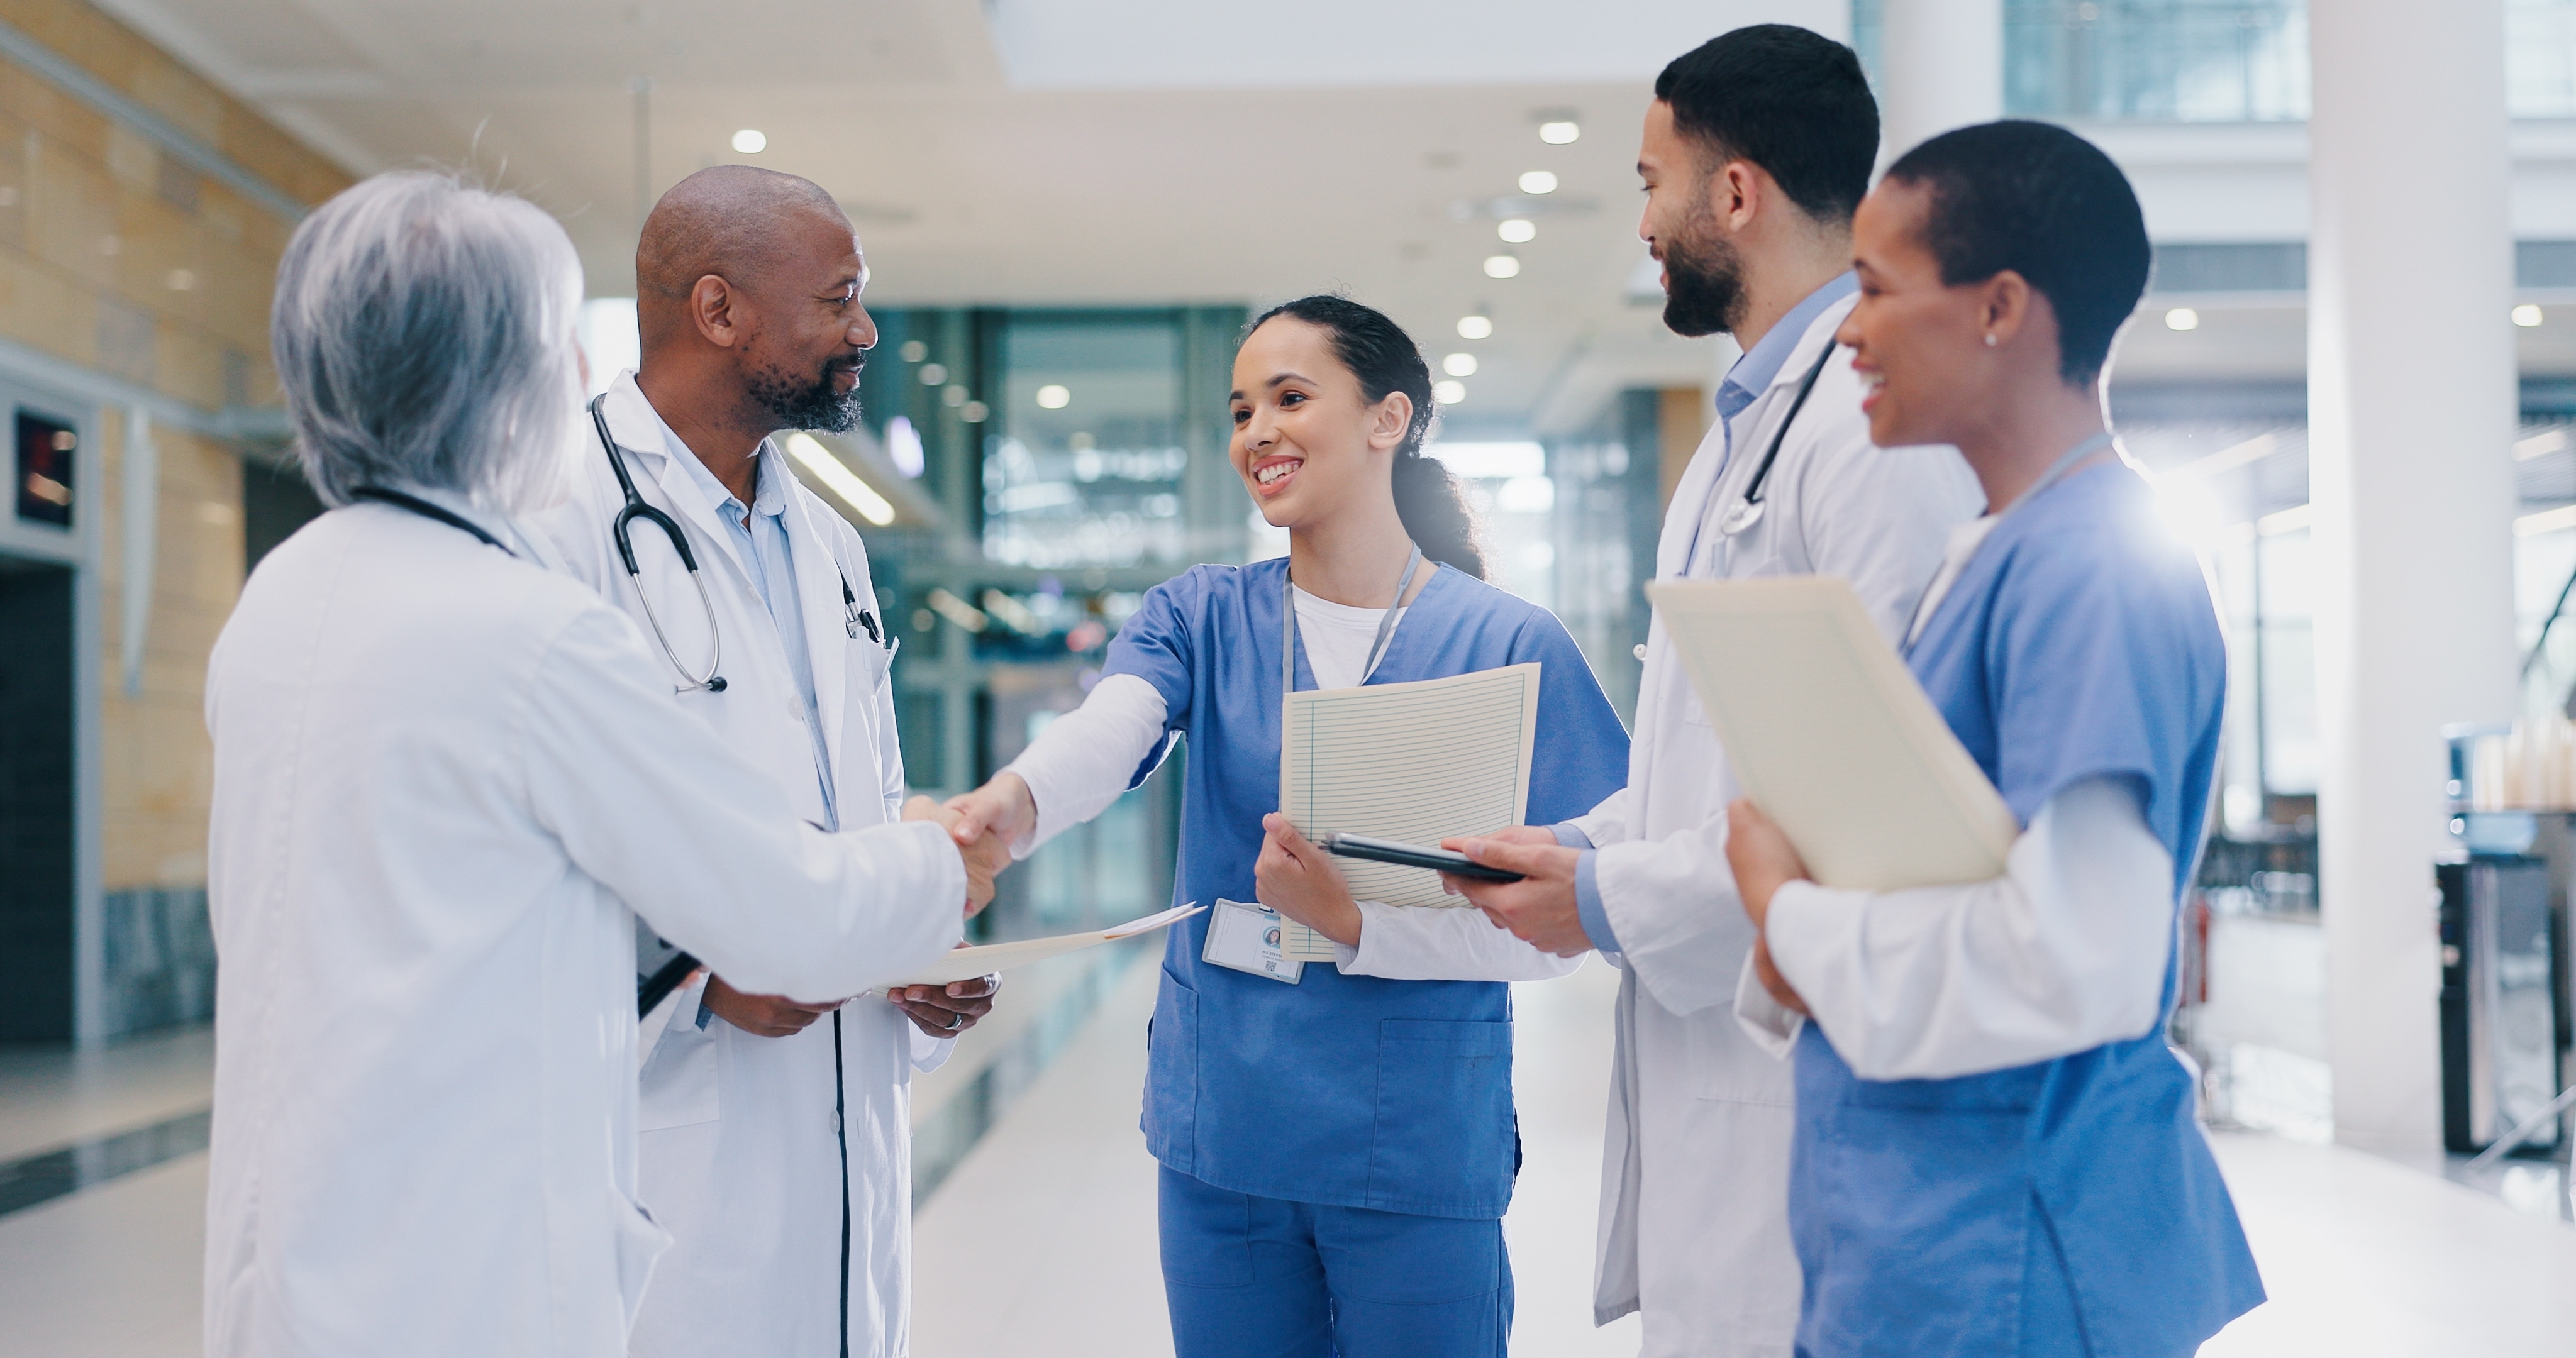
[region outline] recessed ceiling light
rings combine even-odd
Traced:
[[[731,146],[734,151],[741,154],[759,154],[767,148],[768,140],[764,133],[756,129],[747,128],[736,131],[731,138]]]
[[[2168,310],[2165,315],[2165,324],[2169,329],[2180,332],[2196,329],[2200,322],[2200,315],[2194,308],[2180,307]]]
[[[1453,380],[1437,382],[1432,390],[1435,402],[1441,405],[1454,405],[1462,403],[1466,397],[1466,389],[1463,383]]]
[[[939,387],[947,381],[948,372],[944,365],[932,363],[923,366],[918,372],[919,379],[925,387]]]
[[[1446,355],[1442,361],[1442,370],[1451,377],[1462,377],[1474,375],[1478,369],[1478,358],[1472,353],[1459,352]]]
[[[1519,176],[1518,187],[1523,194],[1542,195],[1555,191],[1559,185],[1558,176],[1552,172],[1534,169]]]
[[[1040,408],[1052,410],[1065,408],[1070,403],[1070,392],[1066,386],[1058,384],[1047,384],[1038,388],[1035,394],[1036,403]]]
[[[1522,218],[1502,220],[1497,227],[1497,233],[1500,239],[1508,243],[1526,243],[1533,240],[1537,233],[1535,225],[1532,221]]]
[[[1483,262],[1483,270],[1487,276],[1499,279],[1505,279],[1517,276],[1521,269],[1521,263],[1516,256],[1508,254],[1497,254],[1486,258]]]
[[[927,344],[923,341],[916,339],[907,341],[901,346],[900,355],[904,361],[918,363],[927,358],[929,350]]]
[[[1540,140],[1551,145],[1563,145],[1575,142],[1580,136],[1579,124],[1570,120],[1559,120],[1542,123],[1539,129]]]
[[[2511,319],[2517,327],[2532,328],[2541,326],[2545,319],[2542,308],[2535,304],[2522,304],[2512,308]]]
[[[1491,337],[1494,328],[1491,319],[1481,314],[1471,314],[1461,318],[1457,323],[1455,328],[1460,337],[1471,340],[1481,340]]]

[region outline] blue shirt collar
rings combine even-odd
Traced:
[[[753,504],[744,507],[697,457],[680,442],[675,434],[669,433],[666,425],[666,436],[672,445],[671,453],[697,491],[719,512],[739,514],[745,510],[763,517],[778,517],[785,509],[785,497],[780,482],[781,469],[771,464],[771,443],[764,441],[756,455],[757,469]]]
[[[1777,378],[1790,353],[1803,340],[1816,318],[1831,306],[1857,290],[1856,274],[1846,270],[1807,296],[1783,316],[1752,349],[1743,354],[1730,369],[1719,390],[1717,403],[1722,418],[1729,420],[1753,403]]]

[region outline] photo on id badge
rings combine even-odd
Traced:
[[[1220,899],[1210,919],[1202,956],[1209,963],[1292,984],[1299,983],[1305,961],[1288,958],[1285,946],[1287,924],[1278,913],[1264,906]]]

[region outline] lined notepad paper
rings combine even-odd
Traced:
[[[2020,825],[1844,581],[1823,576],[1730,581],[1657,581],[1646,590],[1746,794],[1779,825],[1819,884],[1874,891],[1985,881],[2001,875]]]
[[[1337,830],[1431,847],[1446,838],[1487,833],[1519,824],[1526,804],[1541,666],[1532,662],[1442,679],[1290,693],[1287,698],[1281,761],[1281,809],[1309,840]],[[1425,869],[1336,858],[1355,898],[1402,906],[1453,907],[1467,903],[1442,891],[1437,874]],[[1332,946],[1299,927],[1289,939],[1291,957],[1330,961]]]

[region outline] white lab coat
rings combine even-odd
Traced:
[[[215,751],[210,846],[211,907],[221,967],[205,1284],[207,1353],[218,1358],[346,1358],[350,1355],[618,1357],[666,1235],[638,1205],[635,1187],[634,917],[753,988],[813,997],[854,993],[932,960],[961,937],[964,870],[935,824],[897,824],[832,836],[807,826],[773,780],[679,708],[633,624],[586,588],[545,568],[543,547],[500,516],[468,514],[517,550],[516,560],[447,524],[364,502],[323,515],[264,559],[212,653],[205,706]]]
[[[1658,616],[1646,644],[1628,786],[1575,823],[1600,850],[1594,868],[1603,908],[1623,952],[1605,955],[1625,971],[1615,1013],[1617,1043],[1604,1163],[1594,1307],[1598,1324],[1643,1309],[1645,1358],[1788,1358],[1802,1283],[1787,1229],[1786,1194],[1794,1101],[1789,1067],[1758,1048],[1736,1022],[1731,1001],[1752,939],[1724,855],[1723,813],[1738,787]],[[1682,575],[1696,530],[1703,544],[1696,575],[1729,578],[1817,574],[1845,577],[1891,640],[1939,565],[1950,528],[1976,515],[1984,498],[1966,464],[1949,448],[1882,450],[1869,445],[1858,380],[1845,356],[1828,361],[1769,474],[1764,517],[1732,541],[1718,534],[1717,517],[1743,493],[1806,374],[1854,303],[1847,298],[1825,309],[1782,363],[1769,388],[1732,420],[1734,457],[1726,457],[1726,431],[1713,427],[1681,477],[1665,521],[1655,569],[1659,579]]]
[[[840,1352],[841,1148],[834,1134],[833,1019],[786,1038],[754,1037],[715,1017],[698,1026],[702,978],[661,1006],[642,1026],[642,1201],[676,1238],[634,1331],[637,1358],[701,1358],[713,1352],[832,1358]],[[640,494],[679,522],[698,560],[721,628],[723,691],[683,693],[679,701],[772,778],[808,820],[825,820],[802,700],[773,622],[714,506],[675,458],[689,455],[627,373],[612,384],[604,410]],[[863,627],[851,637],[842,579],[871,617],[881,611],[857,533],[793,476],[775,442],[762,445],[759,477],[788,489],[785,524],[841,829],[896,821],[904,789],[889,673],[893,651]],[[840,1013],[850,1217],[849,1352],[856,1358],[898,1358],[907,1352],[911,1204],[909,1074],[942,1062],[955,1043],[925,1036],[883,997],[863,996]],[[586,438],[573,498],[536,521],[569,570],[644,627],[644,614],[609,532],[624,495],[595,435]],[[676,554],[658,528],[636,520],[629,535],[663,626],[683,663],[699,668],[709,653],[704,614]],[[655,646],[656,677],[684,682]]]

